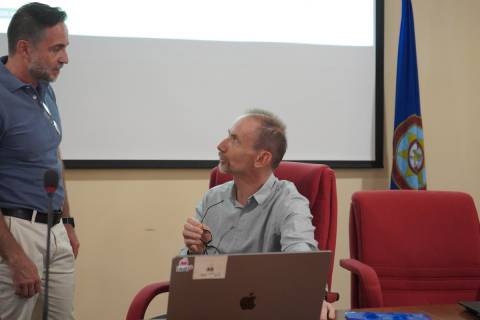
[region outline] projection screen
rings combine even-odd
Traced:
[[[69,64],[64,67],[58,80],[53,83],[62,119],[63,137],[61,149],[68,168],[207,168],[217,164],[217,143],[224,138],[235,119],[248,109],[259,108],[272,111],[286,122],[289,148],[284,159],[324,163],[337,167],[382,167],[383,147],[383,0],[210,0],[118,1],[43,1],[63,9],[68,13],[67,24],[70,36]],[[7,55],[6,30],[11,17],[17,8],[27,2],[2,0],[0,7],[0,54]]]

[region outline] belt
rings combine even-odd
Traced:
[[[36,213],[34,222],[48,224],[48,214],[46,213],[36,211],[36,210],[20,208],[1,208],[1,211],[4,216],[8,216],[22,219],[32,221],[35,212]],[[53,210],[53,221],[52,225],[58,224],[61,220],[62,214],[62,210]]]

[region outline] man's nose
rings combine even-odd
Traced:
[[[226,138],[222,140],[217,146],[217,150],[223,153],[226,152],[227,148],[227,143],[226,143],[228,138]]]
[[[64,64],[68,64],[69,60],[67,51],[65,50],[63,50],[59,60],[60,63]]]

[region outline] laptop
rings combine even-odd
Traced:
[[[480,318],[480,300],[478,301],[459,301],[458,303],[463,306],[466,310]]]
[[[265,253],[222,255],[209,256],[205,255],[181,257],[175,257],[172,262],[170,285],[167,314],[168,320],[226,320],[238,320],[242,319],[257,320],[274,319],[279,320],[290,319],[318,320],[325,295],[326,284],[330,262],[331,251],[321,251],[317,252],[293,253]]]

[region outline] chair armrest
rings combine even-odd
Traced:
[[[159,282],[148,285],[143,288],[136,294],[131,303],[129,307],[127,315],[126,320],[134,320],[143,319],[148,306],[155,296],[169,291],[169,282]]]
[[[368,265],[361,262],[355,259],[340,259],[340,266],[348,270],[359,278],[359,284],[363,290],[364,294],[361,296],[364,301],[364,305],[362,302],[362,307],[379,307],[383,306],[383,298],[382,291],[379,279],[374,269]]]

